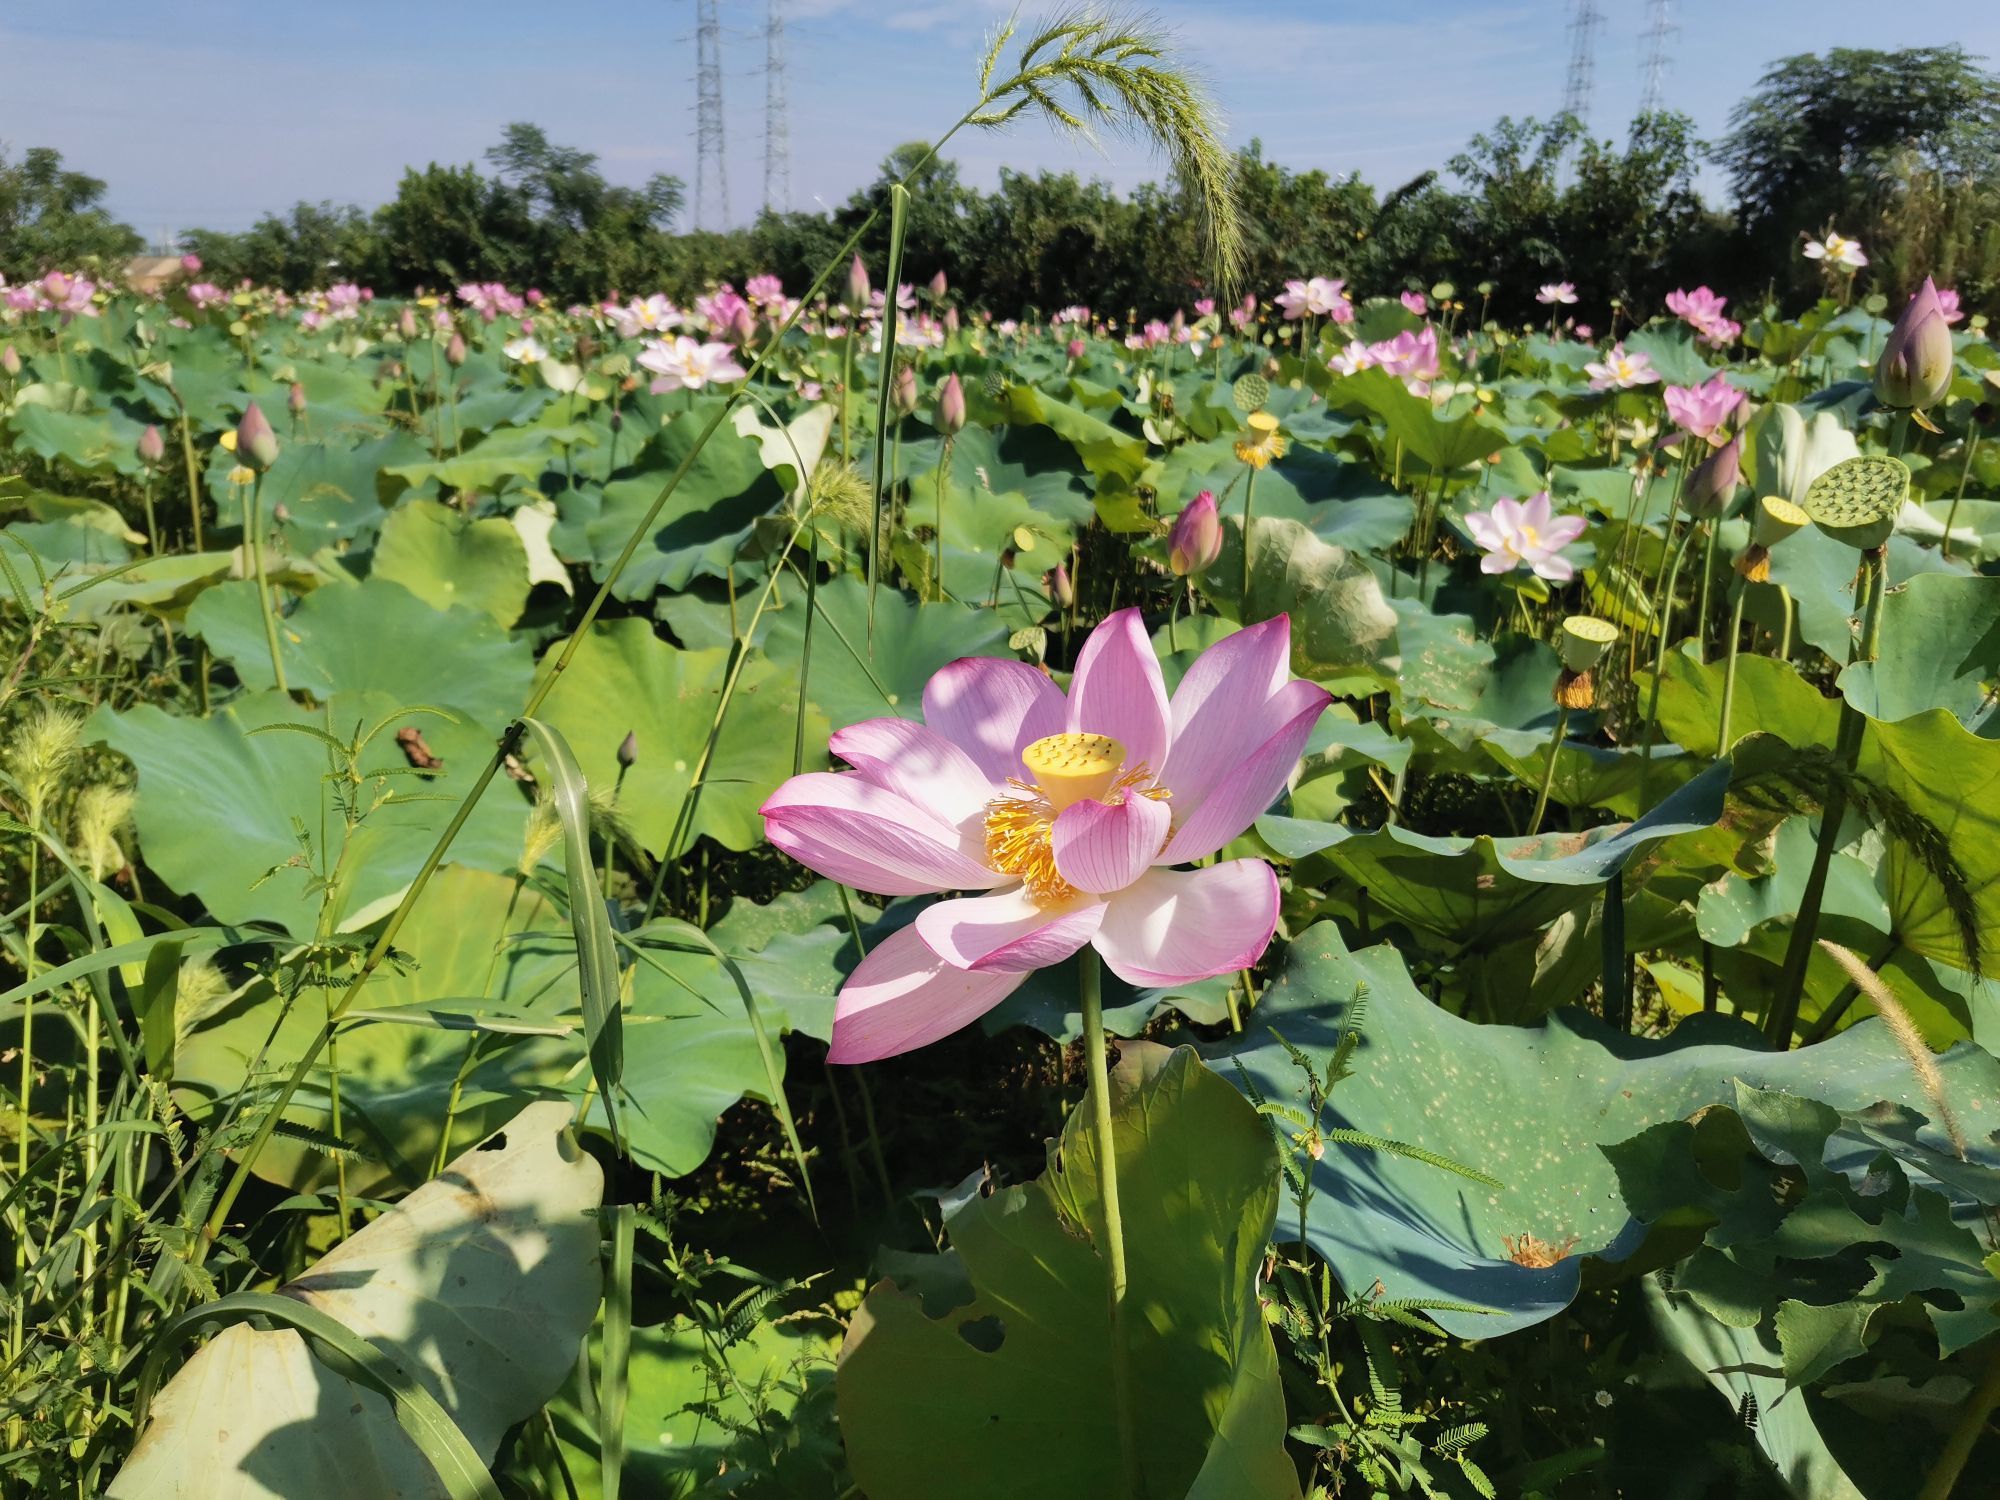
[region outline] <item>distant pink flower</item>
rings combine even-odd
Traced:
[[[621,336],[631,338],[655,335],[674,330],[685,323],[685,315],[664,295],[656,293],[643,299],[637,299],[623,306],[607,302],[604,310]]]
[[[1936,296],[1946,324],[1953,325],[1963,321],[1966,315],[1962,310],[1960,296],[1954,288],[1937,289]]]
[[[1138,610],[1129,608],[1103,621],[1082,648],[1067,696],[1041,671],[1012,659],[962,658],[936,673],[923,692],[924,722],[879,718],[836,732],[829,746],[853,771],[804,773],[785,782],[761,809],[773,845],[828,878],[884,895],[977,891],[937,902],[873,948],[840,990],[829,1060],[859,1064],[934,1043],[991,1010],[1036,972],[1092,945],[1112,972],[1136,986],[1180,985],[1254,964],[1275,933],[1279,893],[1275,873],[1258,858],[1188,868],[1241,835],[1283,789],[1331,695],[1314,683],[1289,678],[1289,621],[1283,615],[1228,636],[1195,661],[1170,699]]]
[[[1216,305],[1214,299],[1206,297],[1194,300],[1193,309],[1197,317],[1206,317],[1214,313]]]
[[[1803,252],[1806,258],[1823,262],[1827,265],[1847,270],[1861,269],[1870,264],[1859,242],[1829,229],[1823,241],[1807,237]]]
[[[1587,363],[1585,367],[1593,390],[1627,389],[1658,382],[1663,378],[1651,365],[1649,356],[1642,352],[1628,353],[1622,342],[1614,345],[1602,362]]]
[[[1543,490],[1523,503],[1507,496],[1497,500],[1489,512],[1470,512],[1465,518],[1467,529],[1486,555],[1482,559],[1481,572],[1491,575],[1504,574],[1525,566],[1549,582],[1568,583],[1575,575],[1575,567],[1560,551],[1578,538],[1587,527],[1582,517],[1553,515],[1550,495]]]
[[[190,253],[183,255],[180,259],[180,263],[183,270],[190,274],[199,273],[202,269],[202,261],[198,255]]]
[[[649,342],[638,356],[638,363],[657,374],[650,388],[656,395],[679,389],[698,390],[710,384],[725,384],[744,379],[747,371],[735,361],[735,352],[730,345],[718,342],[700,342],[683,335],[677,335],[670,344],[664,341]]]
[[[1370,346],[1357,338],[1350,342],[1329,360],[1329,368],[1340,375],[1350,375],[1373,366],[1376,362]]]
[[[1439,373],[1439,351],[1437,328],[1427,323],[1420,332],[1403,331],[1388,340],[1372,344],[1369,351],[1374,363],[1404,381],[1413,394],[1428,394],[1429,384]]]
[[[1740,324],[1728,318],[1724,312],[1728,300],[1704,285],[1691,291],[1677,290],[1669,293],[1664,301],[1667,309],[1687,322],[1694,330],[1701,341],[1717,347],[1732,343],[1742,333]]]
[[[1228,315],[1231,325],[1240,332],[1254,320],[1258,305],[1256,297],[1252,294],[1246,294],[1238,306],[1231,309]]]
[[[1536,299],[1539,303],[1549,306],[1575,304],[1578,300],[1574,285],[1568,281],[1541,285],[1536,295]]]
[[[1410,291],[1405,291],[1399,294],[1399,299],[1403,306],[1412,313],[1420,317],[1426,314],[1428,307],[1427,298],[1421,293]]]
[[[1667,385],[1664,395],[1667,412],[1674,424],[1689,435],[1706,440],[1713,446],[1721,446],[1728,438],[1723,429],[1729,418],[1745,400],[1745,393],[1729,384],[1723,374],[1718,373],[1705,383],[1691,387]]]
[[[1574,324],[1573,331],[1578,339],[1587,341],[1592,338],[1594,332],[1590,324]]]
[[[1287,320],[1297,320],[1310,316],[1331,318],[1336,322],[1351,321],[1352,305],[1345,292],[1343,279],[1315,277],[1305,280],[1290,280],[1276,301]]]
[[[785,295],[782,279],[778,276],[766,273],[750,277],[745,283],[744,294],[751,302],[761,305],[783,300]]]
[[[207,282],[198,282],[186,287],[186,293],[191,302],[197,309],[204,310],[223,304],[229,300],[229,294],[219,287]]]

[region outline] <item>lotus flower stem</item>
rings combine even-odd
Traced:
[[[263,475],[261,469],[248,497],[247,527],[248,539],[258,596],[259,612],[269,652],[276,687],[281,692],[289,692],[282,660],[262,542],[261,513],[261,493]]]
[[[1127,1274],[1117,1173],[1116,1145],[1112,1117],[1102,1012],[1100,959],[1094,949],[1086,945],[1079,954],[1079,991],[1092,1130],[1099,1167],[1103,1251],[1107,1264],[1113,1395],[1119,1438],[1125,1500],[1137,1500],[1141,1493],[1136,1427],[1125,1334]]]
[[[842,368],[839,411],[841,463],[845,464],[850,461],[850,410],[854,363],[854,350],[858,333],[851,327],[842,342]],[[892,286],[891,297],[895,293]]]
[[[945,502],[953,453],[953,436],[947,435],[942,446],[936,481],[936,511],[933,544],[933,569],[932,584],[935,597],[940,603],[946,598],[943,580],[943,536],[945,516]],[[871,540],[871,548],[877,544]],[[897,428],[900,434],[900,420]]]
[[[1941,543],[1941,556],[1948,561],[1951,556],[1952,530],[1964,496],[1968,477],[1975,460],[1981,438],[1981,433],[1976,417],[1970,423],[1971,435],[1958,486],[1945,523],[1945,534]]]
[[[1661,685],[1671,640],[1672,613],[1679,572],[1694,528],[1691,523],[1681,534],[1673,550],[1662,581],[1663,586],[1656,596],[1652,613],[1658,623],[1659,637],[1652,684],[1649,689],[1642,741],[1642,761],[1639,811],[1647,811],[1646,786],[1651,768],[1652,752],[1657,726],[1657,712]]]
[[[1699,601],[1695,624],[1697,657],[1705,662],[1706,632],[1709,616],[1715,552],[1720,516],[1705,522],[1703,546],[1701,558],[1701,581]]]
[[[1829,789],[1821,811],[1818,840],[1765,1027],[1766,1037],[1774,1048],[1785,1049],[1791,1046],[1832,857],[1837,848],[1848,801],[1846,775],[1855,769],[1867,721],[1864,715],[1843,699],[1835,745],[1836,777]],[[1885,545],[1865,551],[1860,586],[1865,593],[1863,637],[1856,661],[1873,661],[1878,652],[1883,601],[1888,589]]]
[[[1251,576],[1251,532],[1253,517],[1253,502],[1257,471],[1253,466],[1247,472],[1243,518],[1241,589],[1239,619],[1248,621]]]
[[[1622,1035],[1631,1030],[1630,995],[1627,966],[1625,907],[1623,883],[1624,873],[1622,867],[1605,882],[1601,924],[1603,1001],[1602,1008],[1605,1021]]]
[[[1538,834],[1549,799],[1560,750],[1564,743],[1571,710],[1565,705],[1559,711],[1557,723],[1550,742],[1548,759],[1540,785],[1536,803],[1525,836],[1532,838]]]
[[[1739,584],[1732,610],[1727,645],[1723,690],[1718,729],[1717,756],[1726,755],[1731,747],[1730,732],[1742,622],[1748,588],[1747,584]]]
[[[1985,1371],[1976,1388],[1965,1404],[1926,1478],[1917,1500],[1948,1500],[1996,1408],[2000,1408],[2000,1347],[1987,1355]]]

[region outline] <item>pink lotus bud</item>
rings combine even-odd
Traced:
[[[1741,439],[1738,435],[1713,453],[1690,473],[1682,493],[1682,504],[1690,516],[1700,519],[1711,519],[1724,514],[1733,498],[1741,477]]]
[[[1169,535],[1169,565],[1174,575],[1183,577],[1204,571],[1215,563],[1222,549],[1223,535],[1213,491],[1203,490],[1179,514]]]
[[[1071,360],[1081,359],[1085,351],[1085,341],[1080,337],[1074,337],[1067,343],[1067,357]]]
[[[1933,279],[1927,276],[1889,335],[1874,371],[1874,392],[1885,406],[1923,411],[1937,404],[1948,390],[1954,374],[1954,344],[1945,312]]]
[[[161,462],[165,454],[164,440],[157,426],[148,424],[136,442],[136,454],[141,461],[150,466]]]
[[[183,255],[180,259],[180,265],[184,271],[191,274],[198,273],[202,270],[203,262],[198,255],[190,253]]]
[[[261,470],[268,470],[275,462],[279,454],[279,444],[275,432],[258,405],[253,401],[247,408],[237,430],[237,451],[239,458]]]
[[[455,331],[445,350],[446,361],[455,367],[464,365],[467,357],[467,346],[462,334]]]
[[[944,272],[940,269],[932,277],[929,284],[929,291],[933,298],[941,299],[946,295],[948,288],[948,283]]]
[[[858,314],[869,308],[871,296],[871,287],[867,270],[860,256],[856,254],[851,262],[843,298],[844,305],[852,312]]]
[[[1043,580],[1050,597],[1058,607],[1065,609],[1072,607],[1076,599],[1073,584],[1065,566],[1059,563]]]
[[[731,339],[741,345],[747,345],[755,336],[755,316],[748,302],[739,302],[732,309],[726,331]]]
[[[898,366],[891,382],[891,405],[899,416],[908,416],[915,412],[918,402],[917,382],[914,367],[904,364]]]
[[[937,402],[936,423],[939,430],[948,436],[954,435],[963,429],[966,421],[966,406],[963,388],[957,375],[953,373],[947,376],[940,390]]]
[[[639,744],[635,731],[629,731],[618,747],[616,758],[621,768],[629,769],[636,763],[639,753]]]
[[[398,330],[404,341],[414,341],[419,331],[414,309],[406,305],[401,311],[398,321]]]
[[[544,295],[539,288],[530,287],[525,294],[525,301],[532,306],[541,306],[544,300]]]
[[[20,355],[12,344],[0,348],[0,370],[10,377],[17,377],[21,372],[23,365]]]
[[[959,310],[955,307],[947,307],[943,315],[942,321],[947,334],[955,334],[960,331],[961,323]]]
[[[307,408],[307,397],[305,389],[301,383],[295,381],[291,384],[287,399],[288,410],[295,417],[305,412]]]

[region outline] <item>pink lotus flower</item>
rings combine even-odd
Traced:
[[[1668,416],[1686,434],[1707,440],[1712,446],[1720,446],[1727,439],[1723,429],[1729,418],[1745,400],[1745,393],[1729,385],[1723,374],[1719,373],[1706,382],[1695,387],[1667,386],[1664,395]]]
[[[657,374],[650,388],[655,395],[679,389],[698,390],[709,384],[725,384],[744,379],[747,372],[735,359],[735,352],[730,345],[718,342],[699,342],[684,335],[678,335],[670,342],[654,341],[647,344],[638,356],[637,363]]]
[[[1962,309],[1960,295],[1954,288],[1937,289],[1936,296],[1946,324],[1954,325],[1964,320],[1966,315]]]
[[[1544,305],[1550,306],[1575,304],[1578,300],[1574,285],[1568,282],[1560,282],[1541,285],[1536,295],[1536,300]]]
[[[1228,315],[1231,325],[1240,332],[1254,320],[1258,305],[1256,297],[1252,294],[1246,294],[1238,306],[1230,310]]]
[[[1423,395],[1429,392],[1429,382],[1439,374],[1439,350],[1437,328],[1428,324],[1419,332],[1402,331],[1391,339],[1369,346],[1373,362],[1403,380],[1412,394]]]
[[[782,279],[776,275],[765,273],[752,276],[746,280],[744,292],[751,302],[761,305],[783,301],[785,297]]]
[[[1205,297],[1194,300],[1193,309],[1198,318],[1210,316],[1214,313],[1216,304],[1213,298]]]
[[[1286,319],[1297,320],[1309,316],[1329,317],[1342,322],[1352,318],[1352,306],[1344,292],[1344,279],[1315,277],[1307,280],[1291,280],[1276,300]],[[1345,309],[1346,319],[1340,316]]]
[[[1341,375],[1351,375],[1373,366],[1377,362],[1370,346],[1358,339],[1349,343],[1329,360],[1329,369]]]
[[[1666,296],[1665,303],[1667,309],[1688,323],[1702,342],[1719,347],[1733,342],[1741,333],[1741,325],[1724,314],[1727,300],[1704,285],[1691,291],[1677,289]]]
[[[1582,517],[1553,515],[1550,495],[1543,490],[1523,503],[1507,496],[1496,501],[1490,512],[1470,512],[1465,518],[1467,529],[1486,554],[1482,559],[1481,572],[1494,576],[1528,566],[1540,578],[1559,583],[1571,581],[1576,571],[1572,563],[1561,555],[1561,549],[1577,539],[1587,527]]]
[[[1651,365],[1649,356],[1643,352],[1627,352],[1622,342],[1614,345],[1602,362],[1589,362],[1585,366],[1593,390],[1629,389],[1659,381],[1663,378]]]
[[[1851,270],[1867,266],[1869,262],[1859,242],[1829,229],[1824,241],[1808,238],[1802,251],[1806,258],[1824,262],[1828,266]]]
[[[1245,830],[1283,789],[1330,695],[1313,682],[1289,679],[1289,619],[1281,616],[1235,633],[1201,655],[1170,700],[1137,609],[1106,619],[1084,644],[1067,697],[1045,674],[1019,661],[968,657],[940,669],[923,691],[924,723],[877,718],[835,733],[829,747],[854,770],[794,776],[761,809],[770,842],[826,877],[888,896],[969,890],[980,894],[941,900],[873,949],[848,979],[838,998],[830,1061],[855,1064],[903,1053],[958,1030],[1001,1002],[1033,973],[1092,945],[1115,974],[1140,987],[1187,983],[1254,964],[1275,932],[1279,891],[1274,872],[1257,858],[1177,870],[1216,852]]]
[[[1398,295],[1403,306],[1412,313],[1420,317],[1426,314],[1428,307],[1427,298],[1421,293],[1410,291],[1406,291]]]

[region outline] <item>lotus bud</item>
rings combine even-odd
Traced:
[[[1923,411],[1937,404],[1948,391],[1954,372],[1953,340],[1933,280],[1928,276],[1890,332],[1874,371],[1874,389],[1879,401],[1890,407]]]
[[[148,466],[156,465],[162,461],[165,455],[165,446],[163,438],[156,425],[148,425],[137,440],[136,447],[137,457]]]
[[[1588,615],[1572,615],[1564,620],[1557,644],[1563,667],[1553,693],[1554,702],[1564,709],[1586,709],[1595,706],[1593,671],[1617,636],[1615,627],[1603,620]]]
[[[936,420],[938,429],[947,436],[954,436],[964,428],[966,420],[966,406],[964,392],[958,376],[954,373],[946,377],[937,399]]]
[[[1075,604],[1075,593],[1072,581],[1064,565],[1058,564],[1043,580],[1050,597],[1058,607],[1067,610]]]
[[[891,382],[891,408],[901,417],[906,417],[915,412],[918,404],[918,389],[914,367],[907,364],[898,366]]]
[[[445,357],[448,363],[454,367],[462,366],[465,362],[468,354],[467,346],[462,333],[455,331],[446,348]]]
[[[1734,437],[1697,466],[1689,476],[1682,492],[1681,503],[1691,517],[1699,519],[1712,519],[1723,514],[1732,500],[1741,478],[1741,437]]]
[[[852,259],[843,296],[843,303],[849,310],[857,315],[868,308],[871,298],[871,289],[868,273],[860,256],[856,254]]]
[[[401,311],[398,321],[398,329],[400,336],[407,342],[417,338],[418,326],[414,310],[406,305]]]
[[[203,263],[198,255],[190,253],[183,255],[180,259],[181,269],[190,274],[200,273]]]
[[[940,268],[929,281],[929,290],[932,297],[940,300],[947,294],[948,284],[945,273]]]
[[[1767,582],[1770,575],[1770,548],[1808,524],[1810,519],[1804,509],[1778,496],[1761,496],[1751,510],[1752,542],[1735,565],[1738,573],[1750,582]]]
[[[726,329],[728,336],[740,345],[748,345],[755,336],[755,315],[747,302],[737,304],[733,310]]]
[[[272,513],[274,522],[281,526],[287,524],[291,518],[291,512],[284,502],[280,501],[274,504]]]
[[[1223,535],[1213,491],[1203,490],[1179,514],[1169,535],[1169,565],[1172,572],[1181,577],[1205,571],[1216,562],[1222,549]]]
[[[291,385],[288,393],[287,404],[289,412],[295,417],[304,413],[307,408],[307,394],[302,383],[294,381]]]
[[[21,372],[23,363],[19,354],[12,344],[0,348],[0,370],[10,377],[18,377]]]
[[[544,294],[539,288],[529,286],[524,295],[524,299],[529,305],[538,307],[542,305],[545,299]]]
[[[622,769],[628,770],[636,763],[638,756],[638,743],[635,731],[629,731],[620,744],[616,753],[617,762]]]
[[[943,315],[942,321],[947,334],[955,334],[960,331],[961,321],[959,313],[956,307],[947,307]]]
[[[1074,337],[1067,344],[1067,358],[1073,361],[1079,359],[1083,356],[1086,347],[1085,342],[1081,337]]]
[[[247,463],[267,472],[279,456],[279,444],[275,432],[258,405],[253,401],[246,409],[236,431],[238,455]]]

